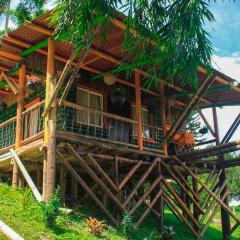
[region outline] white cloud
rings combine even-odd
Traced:
[[[239,81],[240,83],[240,53],[236,53],[238,52],[234,53],[230,56],[223,56],[213,55],[212,59],[212,63],[215,69],[216,69],[233,78]]]

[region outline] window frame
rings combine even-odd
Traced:
[[[90,94],[101,97],[100,98],[100,103],[101,109],[96,111],[100,111],[103,112],[103,101],[104,97],[103,94],[93,90],[89,90],[88,88],[84,88],[80,86],[77,87],[76,101],[78,105],[94,110],[97,110],[90,107]],[[87,115],[87,123],[85,122],[79,121],[78,117],[76,118],[76,122],[80,124],[84,124],[88,126],[99,127],[99,128],[103,128],[103,114],[101,117],[101,123],[100,125],[92,124],[90,122],[90,112],[88,112]],[[80,104],[79,105],[78,98],[79,91],[83,91],[87,93],[88,100],[87,101],[88,106],[84,106]],[[80,111],[78,110],[78,112],[82,112]]]
[[[147,139],[154,140],[154,136],[155,134],[153,131],[151,134],[151,128],[148,128],[150,135],[151,136],[147,137],[143,135],[144,133],[144,125],[143,125],[144,123],[142,122],[142,135],[143,139]],[[136,105],[137,104],[133,103],[131,105],[131,117],[134,121],[133,116],[133,110],[135,107],[135,114],[136,112]],[[148,110],[146,106],[141,106],[141,113],[142,115],[144,110],[145,111],[149,114],[150,114],[150,111]],[[133,137],[137,137],[137,134],[134,133],[134,126],[133,128]],[[151,126],[151,124],[149,123],[147,124]],[[152,117],[150,115],[148,116]],[[153,120],[152,118],[151,120]],[[143,117],[142,118],[143,120]]]

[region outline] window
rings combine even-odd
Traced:
[[[151,138],[151,133],[150,128],[149,126],[151,121],[150,120],[150,116],[149,112],[146,108],[142,108],[142,126],[143,124],[142,131],[143,131],[142,134],[144,138]],[[137,120],[136,105],[133,105],[132,108],[132,112],[133,120]],[[134,125],[133,130],[133,135],[136,136],[137,136],[138,132],[137,127],[138,126]]]
[[[83,89],[79,88],[77,90],[77,103],[82,106],[92,109],[100,111],[103,111],[103,95]],[[102,127],[103,125],[103,119],[102,114],[86,110],[79,110],[77,113],[77,122],[79,123],[83,123],[87,125],[90,125]]]
[[[28,110],[26,109],[33,108],[29,112],[24,115],[23,122],[23,128],[24,126],[23,133],[23,139],[26,139],[35,135],[39,132],[40,124],[41,124],[40,121],[41,120],[40,115],[40,107],[36,107],[39,105],[40,99],[41,98],[36,98],[36,99],[25,105],[25,109]]]

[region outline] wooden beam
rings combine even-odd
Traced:
[[[13,149],[10,149],[11,154],[13,155],[14,159],[16,162],[24,177],[30,188],[33,193],[34,197],[36,198],[38,202],[43,202],[43,201],[42,197],[34,183],[27,171],[18,155],[17,154]]]
[[[141,177],[127,197],[123,205],[124,205],[125,208],[132,199],[141,185],[142,185],[147,178],[156,166],[159,160],[157,157],[154,162],[148,167],[146,171]]]
[[[111,187],[112,188],[117,192],[119,192],[119,189],[118,188],[113,182],[102,168],[93,157],[90,153],[86,155],[88,158],[92,166],[94,166],[96,171],[101,175],[102,179],[106,181]]]
[[[207,120],[202,112],[198,107],[197,110],[202,119],[207,127],[210,131],[213,137],[215,137],[215,133],[211,126]]]
[[[139,227],[139,226],[148,215],[149,214],[151,210],[157,202],[159,198],[160,198],[163,193],[163,192],[161,189],[156,195],[153,200],[145,211],[139,219],[135,225],[135,227]]]
[[[1,75],[3,78],[8,84],[10,88],[16,96],[17,92],[18,94],[18,88],[16,86],[11,80],[5,73],[6,72],[2,71]]]
[[[91,47],[90,46],[89,51],[98,56],[108,60],[117,64],[122,65],[124,64],[121,60],[117,59],[114,57],[95,48]],[[45,35],[51,36],[53,32],[53,31],[35,24],[31,24],[33,25],[31,28],[36,31],[40,32],[43,31]],[[169,87],[181,92],[184,91],[183,89],[170,83],[165,81],[161,79],[156,79]],[[135,70],[146,77],[152,77],[142,70],[137,69]],[[57,60],[61,61],[66,61],[64,62],[69,61],[63,57],[59,56]],[[209,104],[210,104],[210,102],[204,99],[201,100],[205,102]],[[31,25],[29,21],[28,25],[29,23],[28,27],[32,26]],[[82,66],[83,70],[85,66]]]
[[[131,170],[127,173],[125,177],[121,182],[118,187],[121,191],[123,188],[127,183],[131,177],[132,177],[142,164],[143,163],[141,160],[133,166]]]
[[[49,99],[47,103],[46,104],[45,109],[43,115],[45,118],[49,112],[50,108],[51,108],[54,101],[56,101],[56,98],[59,91],[60,90],[67,75],[76,56],[77,55],[71,55],[70,59],[68,61],[65,66],[57,83],[57,84],[52,93],[49,97]]]
[[[195,178],[198,183],[210,194],[212,198],[216,199],[216,200],[224,209],[228,211],[228,212],[236,221],[240,221],[240,219],[236,214],[232,212],[230,208],[220,199],[210,190],[209,190],[208,186],[207,186],[193,173],[189,167],[175,156],[172,157],[177,161],[177,163],[181,166],[194,178]]]
[[[53,33],[53,31],[44,27],[41,26],[28,21],[25,21],[24,26],[25,26],[37,32],[44,34],[48,36],[51,36]]]
[[[137,122],[137,126],[138,142],[139,150],[143,150],[143,140],[142,123],[142,114],[141,97],[141,93],[140,86],[141,82],[140,75],[138,72],[133,73],[135,74],[135,92],[136,110]]]
[[[53,101],[53,105],[52,105],[50,110],[49,115],[44,118],[44,123],[45,127],[44,132],[44,141],[47,147],[47,154],[45,155],[44,164],[45,173],[44,176],[44,201],[48,201],[50,197],[51,197],[55,190],[55,177],[56,153],[55,155],[56,147],[56,101]],[[49,105],[49,100],[52,95],[55,88],[56,80],[54,77],[55,65],[54,59],[55,51],[55,42],[49,38],[48,45],[47,71],[46,82],[46,87],[45,106]]]
[[[164,85],[163,83],[159,83],[160,102],[160,111],[161,123],[163,131],[162,134],[164,139],[164,136],[165,138],[167,132],[166,131],[166,111],[165,106],[166,108],[165,97],[165,92]],[[168,155],[168,147],[167,143],[164,143],[162,146],[164,154]]]
[[[217,75],[216,76],[216,81],[226,86],[230,86],[231,90],[236,91],[234,92],[240,93],[240,88],[232,85],[226,80],[221,77]],[[207,74],[207,72],[204,68],[200,67],[198,67],[198,71],[204,74]]]
[[[0,50],[0,56],[13,60],[18,62],[22,60],[22,57],[19,56],[15,54],[2,50]]]
[[[210,76],[212,77],[209,77],[204,81],[190,101],[182,113],[178,118],[166,135],[162,141],[162,145],[167,142],[173,137],[174,137],[177,132],[186,119],[192,109],[197,105],[200,100],[200,97],[204,95],[205,93],[214,81],[215,80],[215,76]]]
[[[13,43],[19,45],[19,46],[28,48],[34,46],[31,44],[26,42],[9,36],[5,36],[4,39],[5,40]],[[100,74],[104,73],[104,72],[98,69],[92,68],[94,67],[86,66],[90,63],[86,62],[86,63],[84,62],[80,67],[80,68],[88,71],[95,74]],[[117,82],[121,83],[132,88],[135,88],[135,84],[128,81],[124,79],[117,77],[116,78]],[[159,93],[145,88],[141,87],[141,91],[142,91],[155,96],[159,96]],[[55,54],[55,59],[61,62],[67,63],[68,61],[68,59],[59,55]],[[47,51],[43,49],[38,49],[35,51],[41,54],[46,55],[47,55]],[[185,106],[184,102],[178,101],[178,104],[182,106]],[[77,62],[73,62],[72,65],[75,66],[77,65]],[[5,71],[10,70],[8,69],[2,69]],[[94,59],[99,58],[100,58],[100,56],[99,56]]]
[[[22,114],[24,110],[24,101],[25,93],[26,73],[26,65],[23,64],[20,69],[19,76],[19,90],[17,98],[17,105],[16,124],[16,131],[15,144],[15,148],[18,149],[21,147],[22,138],[23,134],[23,127],[22,129],[23,123]],[[18,185],[19,179],[19,170],[18,165],[16,161],[14,161],[13,164],[13,168],[12,185],[15,189]],[[2,74],[7,80],[7,77],[3,71]]]
[[[0,89],[0,94],[7,95],[11,94],[9,93],[11,92],[5,91]]]
[[[156,187],[159,183],[160,182],[162,177],[160,175],[152,184],[150,187],[143,195],[136,203],[133,208],[129,211],[129,215],[133,215],[135,212],[141,205]]]
[[[75,158],[88,174],[99,186],[103,191],[116,205],[120,210],[125,211],[125,208],[119,201],[115,196],[106,186],[103,182],[95,173],[89,166],[76,151],[72,146],[71,144],[67,143],[66,145],[69,153]]]
[[[94,193],[89,187],[86,183],[79,175],[76,171],[68,162],[63,156],[60,152],[59,150],[56,150],[57,155],[60,157],[60,161],[63,163],[66,168],[72,175],[76,180],[88,194],[98,205],[112,221],[115,225],[118,225],[118,223],[111,213],[110,213],[98,198]]]
[[[222,232],[223,238],[224,240],[229,238],[231,235],[231,228],[230,217],[229,213],[222,204],[221,207],[221,214],[222,228]],[[212,110],[213,112],[214,130],[215,128],[216,143],[217,145],[221,144],[219,132],[219,129],[218,120],[216,107],[215,106]],[[223,202],[226,206],[229,206],[228,195],[228,192],[227,183],[223,191],[220,193],[221,199],[226,193],[227,195],[224,199]],[[224,169],[222,169],[219,179],[219,184],[223,184],[226,180],[227,182],[226,170]],[[220,154],[219,155],[220,163],[224,161],[224,155]]]

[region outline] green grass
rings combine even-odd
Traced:
[[[18,233],[27,240],[56,240],[86,240],[125,240],[130,239],[122,233],[121,229],[116,229],[109,227],[105,232],[103,237],[97,237],[88,232],[85,222],[86,218],[90,216],[97,216],[98,219],[101,219],[101,214],[98,210],[88,209],[90,208],[81,209],[79,214],[71,215],[62,215],[58,218],[55,226],[51,229],[46,227],[45,222],[45,216],[42,208],[32,197],[25,194],[23,190],[14,190],[6,184],[0,184],[0,219],[10,226]],[[172,225],[177,234],[173,240],[194,240],[195,238],[187,228],[174,217],[168,209],[165,210],[165,225]],[[153,216],[149,216],[140,227],[138,231],[138,236],[133,239],[142,240],[155,231],[156,221]],[[216,226],[212,224],[203,238],[205,240],[222,240],[220,226]],[[240,229],[234,233],[233,240],[240,240]],[[0,240],[5,240],[6,238],[0,234]]]

